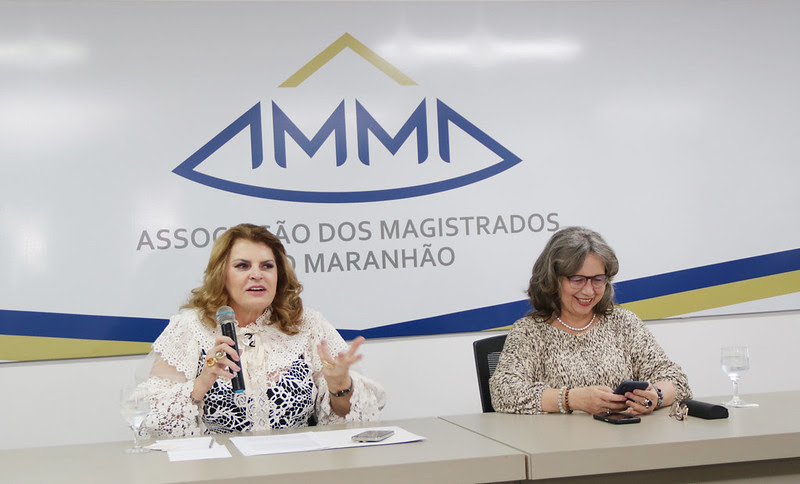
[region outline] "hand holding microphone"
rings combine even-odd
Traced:
[[[235,324],[236,326],[233,310],[227,306],[222,306],[217,313],[217,322],[221,326],[223,334],[217,337],[214,346],[210,348],[201,373],[196,379],[191,395],[193,402],[198,403],[202,402],[204,396],[211,388],[219,377],[231,380],[234,392],[242,393],[244,389],[244,381],[241,371],[241,362],[239,356],[238,343],[236,339]]]

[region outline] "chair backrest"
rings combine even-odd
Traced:
[[[506,339],[506,334],[495,336],[479,340],[473,342],[473,348],[478,380],[479,391],[483,413],[494,412],[489,391],[489,380],[495,370]]]

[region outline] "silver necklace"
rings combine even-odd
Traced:
[[[576,328],[568,325],[561,320],[560,317],[556,316],[556,318],[559,322],[561,324],[565,327],[571,330],[578,332],[585,330],[591,326],[594,320],[596,315],[594,313],[592,317],[588,324],[581,328]]]

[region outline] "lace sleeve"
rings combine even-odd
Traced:
[[[305,324],[310,325],[312,346],[309,352],[312,358],[310,363],[314,376],[314,381],[318,389],[316,404],[316,414],[317,420],[320,425],[354,421],[373,421],[379,419],[380,413],[386,402],[385,392],[381,385],[351,369],[350,374],[353,384],[352,396],[350,400],[351,408],[349,413],[344,417],[339,416],[330,407],[330,393],[326,382],[322,374],[322,363],[316,351],[316,346],[320,340],[325,339],[333,355],[347,350],[348,346],[336,329],[317,312],[307,309],[304,316],[306,319]]]
[[[534,414],[544,413],[541,409],[541,396],[547,385],[541,381],[541,375],[537,368],[537,363],[540,359],[536,351],[536,343],[526,329],[524,319],[515,324],[509,332],[495,371],[489,381],[492,404],[496,412],[507,413]]]
[[[336,414],[332,409],[330,403],[330,393],[325,380],[321,375],[316,375],[315,382],[319,389],[316,404],[316,416],[319,424],[324,425],[336,423],[360,421],[374,421],[379,419],[381,410],[385,405],[385,392],[379,384],[351,370],[350,375],[353,382],[353,393],[350,401],[351,407],[349,413],[343,417]]]
[[[193,388],[193,380],[186,379],[184,375],[168,364],[161,357],[157,356],[150,377],[139,386],[143,392],[150,400],[150,412],[145,421],[145,431],[150,436],[185,437],[199,435],[205,433],[205,428],[197,405],[192,403],[190,394]]]
[[[213,346],[213,330],[204,327],[197,317],[196,312],[188,310],[173,316],[165,329],[153,344],[153,364],[148,379],[141,384],[141,389],[149,397],[151,410],[145,421],[145,430],[148,434],[175,437],[192,436],[207,432],[198,406],[192,403],[190,395],[198,369],[199,360],[204,348]]]

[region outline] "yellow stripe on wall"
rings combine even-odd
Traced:
[[[620,305],[633,311],[644,320],[660,319],[705,310],[793,293],[800,292],[800,270],[784,273],[689,291],[624,304]]]
[[[6,335],[0,335],[0,360],[13,361],[31,361],[93,357],[125,355],[144,354],[149,353],[152,343],[99,340],[91,340],[45,337]]]
[[[620,305],[632,311],[644,320],[655,320],[767,298],[800,292],[800,270],[694,290],[624,304]],[[151,343],[118,341],[6,335],[0,335],[0,361],[29,361],[144,354],[151,350]],[[510,330],[511,324],[490,329],[484,331]]]

